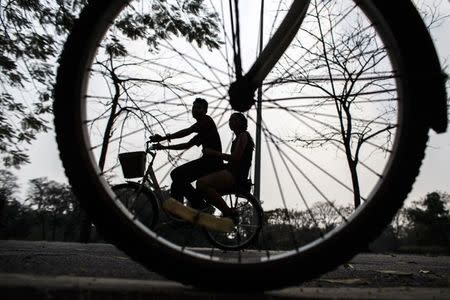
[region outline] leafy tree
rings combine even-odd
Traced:
[[[411,222],[418,245],[427,246],[431,245],[446,246],[450,246],[450,218],[449,211],[446,206],[450,203],[450,194],[439,192],[433,192],[426,195],[424,199],[414,202],[415,207],[407,209],[407,215]]]
[[[24,0],[10,1],[0,0],[0,156],[7,167],[13,166],[17,167],[28,162],[27,145],[36,138],[36,134],[49,129],[46,116],[51,110],[51,100],[55,77],[56,61],[66,37],[75,19],[87,0]],[[145,11],[131,8],[117,20],[113,26],[115,33],[108,36],[105,46],[108,52],[115,56],[122,56],[127,53],[126,46],[119,41],[125,36],[133,40],[140,39],[145,40],[151,51],[157,51],[159,39],[168,39],[173,35],[185,36],[189,41],[211,48],[218,46],[216,19],[216,14],[203,11],[203,0],[165,1],[154,1],[144,3],[152,9]]]
[[[17,181],[17,177],[7,170],[0,170],[0,238],[4,239],[13,238],[23,238],[28,235],[30,226],[29,212],[16,198],[16,194],[19,188]]]
[[[70,186],[42,177],[30,180],[30,186],[27,195],[26,204],[38,214],[42,237],[44,239],[50,238],[47,232],[47,228],[50,228],[51,232],[51,239],[55,240],[58,227],[63,225],[66,221],[65,217],[72,213],[77,206],[76,200],[71,191]]]
[[[26,153],[27,145],[36,138],[37,133],[49,130],[45,116],[50,111],[50,104],[55,75],[55,62],[66,34],[70,28],[77,13],[86,0],[26,0],[8,1],[0,0],[0,146],[0,155],[5,166],[19,166],[30,161]]]
[[[0,199],[2,199],[2,203],[0,207],[3,207],[5,204],[5,202],[14,197],[15,193],[19,190],[19,186],[17,183],[17,177],[11,172],[7,170],[0,169]]]

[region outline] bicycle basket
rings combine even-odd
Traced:
[[[122,168],[123,174],[125,178],[131,178],[142,177],[144,176],[146,161],[146,152],[142,151],[138,151],[136,152],[128,152],[119,154],[119,160]]]

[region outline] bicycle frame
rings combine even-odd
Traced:
[[[292,5],[287,14],[273,36],[263,50],[248,72],[245,77],[249,79],[251,86],[256,88],[260,86],[262,82],[281,57],[297,33],[304,19],[311,0],[295,0]]]
[[[153,188],[153,192],[159,203],[162,203],[164,199],[163,200],[163,195],[160,186],[153,169],[153,165],[156,155],[156,150],[152,151],[150,146],[149,145],[150,142],[146,142],[146,153],[151,155],[152,158],[150,162],[142,179],[141,185],[141,189],[144,186],[145,182],[149,182],[151,187]],[[138,194],[141,193],[139,189]]]

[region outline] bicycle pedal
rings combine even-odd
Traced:
[[[168,198],[163,204],[163,208],[169,212],[185,220],[198,225],[203,226],[211,230],[216,231],[227,233],[233,231],[234,226],[234,222],[229,218],[222,218],[211,215],[189,207],[185,206],[179,202],[172,198]]]

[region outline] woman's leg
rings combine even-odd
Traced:
[[[221,195],[223,194],[230,193],[234,187],[235,181],[232,175],[228,170],[222,170],[217,172],[209,174],[198,179],[196,185],[198,191],[204,196],[206,201],[216,207],[225,215],[229,215],[234,212],[226,203],[223,199]]]

